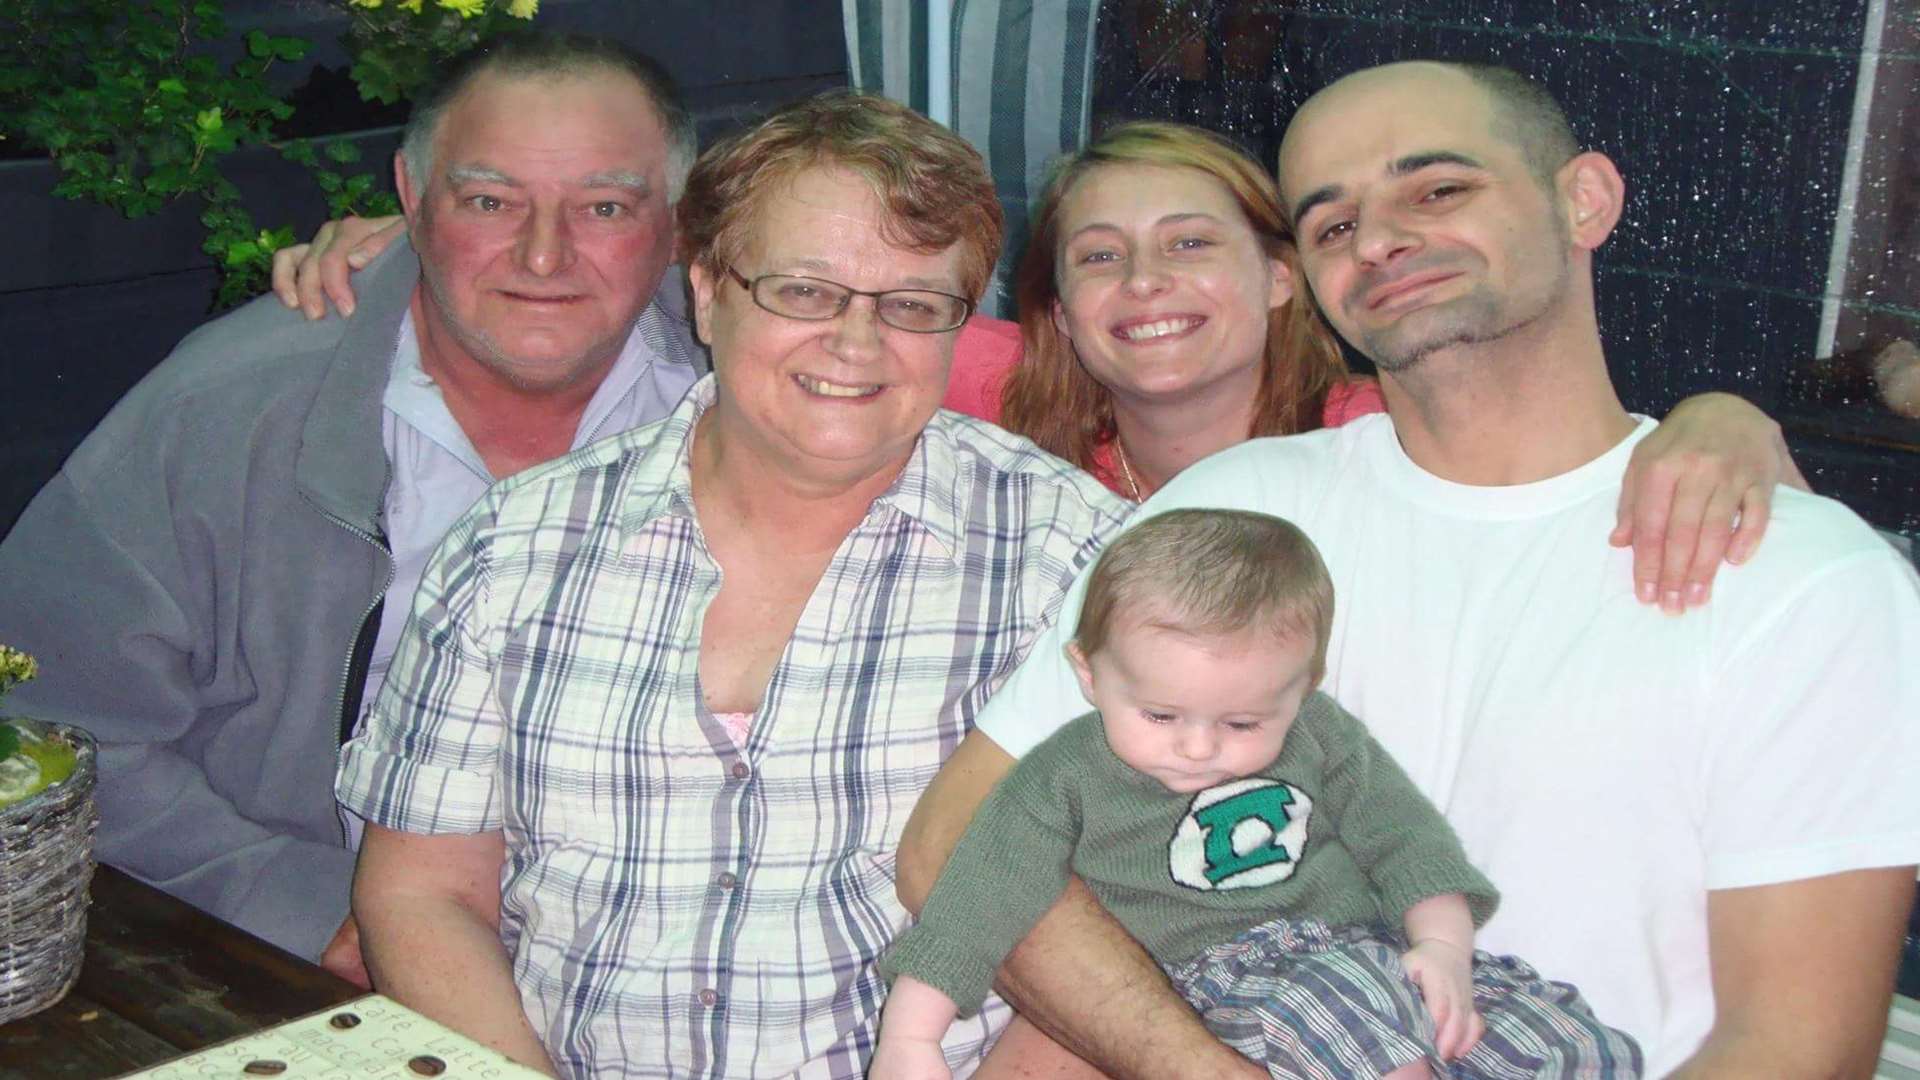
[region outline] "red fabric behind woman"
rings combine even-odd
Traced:
[[[1001,412],[1001,394],[1006,378],[1023,357],[1018,324],[985,316],[974,316],[959,330],[944,408],[997,423]],[[1340,426],[1357,417],[1386,411],[1378,384],[1370,378],[1354,377],[1329,389],[1321,420],[1327,427]],[[1127,484],[1119,473],[1109,445],[1100,449],[1093,475],[1117,494],[1128,496]]]

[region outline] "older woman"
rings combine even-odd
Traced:
[[[498,484],[454,530],[430,564],[383,692],[343,758],[339,796],[371,824],[354,893],[370,964],[383,989],[525,1060],[573,1074],[860,1077],[871,1049],[884,987],[871,964],[909,917],[894,895],[893,856],[914,800],[1052,613],[1075,569],[1128,510],[1088,475],[989,424],[939,411],[957,333],[984,287],[1001,238],[998,205],[978,154],[942,128],[887,101],[838,95],[791,105],[697,164],[679,206],[700,337],[711,345],[715,367],[670,417]],[[950,1036],[950,1058],[967,1062],[1006,1017],[1001,1007]]]

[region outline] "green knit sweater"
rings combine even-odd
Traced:
[[[1162,964],[1176,964],[1277,916],[1318,919],[1332,926],[1398,926],[1406,908],[1433,895],[1465,893],[1477,926],[1492,914],[1498,896],[1490,882],[1469,864],[1454,832],[1356,718],[1319,692],[1306,700],[1277,760],[1263,772],[1190,795],[1175,794],[1120,761],[1107,744],[1098,714],[1090,713],[1067,724],[1017,763],[976,814],[915,925],[900,936],[881,963],[887,979],[907,973],[945,992],[966,1015],[978,1009],[1002,961],[1078,874],[1112,915]]]

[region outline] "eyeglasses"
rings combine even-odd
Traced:
[[[746,289],[759,307],[779,316],[806,321],[828,321],[842,314],[854,296],[874,297],[876,316],[887,325],[911,333],[941,333],[959,328],[970,316],[975,306],[971,300],[937,291],[914,289],[859,291],[833,281],[805,276],[768,274],[750,280],[729,266],[727,273]]]

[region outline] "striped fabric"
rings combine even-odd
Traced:
[[[1007,218],[1007,242],[981,310],[1003,318],[1012,318],[1012,271],[1028,236],[1029,206],[1038,195],[1053,159],[1087,141],[1094,40],[1100,0],[954,0],[952,25],[954,128],[985,155]],[[844,0],[851,69],[855,86],[925,109],[926,0]]]
[[[873,1047],[884,988],[873,963],[909,917],[894,897],[894,859],[901,831],[918,795],[1056,608],[1074,572],[1129,508],[1090,478],[994,426],[942,411],[929,426],[901,477],[842,544],[803,613],[741,747],[703,705],[697,676],[702,615],[722,584],[694,517],[687,450],[693,425],[715,396],[709,376],[666,421],[607,440],[496,486],[454,530],[431,562],[365,734],[345,748],[338,793],[345,805],[390,828],[431,834],[503,829],[509,853],[503,881],[502,930],[529,1018],[564,1073],[649,1077],[860,1077]],[[956,1025],[947,1042],[954,1063],[964,1067],[1008,1014],[997,1002],[980,1020]]]
[[[1522,960],[1475,951],[1473,968],[1475,1006],[1485,1020],[1486,1032],[1465,1057],[1444,1064],[1437,1055],[1431,1018],[1399,959],[1408,944],[1399,935],[1356,928],[1333,930],[1321,921],[1272,919],[1168,971],[1172,982],[1222,1041],[1267,1068],[1271,1077],[1293,1080],[1342,1080],[1357,1076],[1379,1076],[1424,1057],[1439,1075],[1468,1080],[1531,1080],[1540,1076],[1573,1080],[1632,1080],[1643,1074],[1642,1052],[1632,1038],[1599,1022],[1573,986],[1546,980]]]
[[[845,24],[851,85],[862,91],[887,96],[923,113],[928,109],[927,63],[929,10],[926,0],[843,0],[843,19]]]

